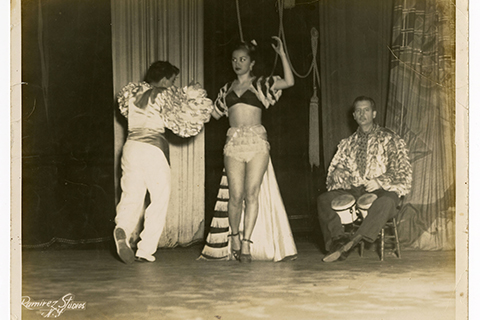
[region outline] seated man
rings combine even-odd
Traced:
[[[375,102],[372,98],[361,96],[354,100],[353,104],[354,110],[353,116],[359,126],[356,132],[339,143],[338,149],[329,167],[327,177],[327,192],[318,197],[318,214],[327,254],[323,259],[324,262],[331,262],[345,259],[352,248],[362,240],[373,242],[377,238],[378,234],[387,221],[396,215],[396,207],[400,198],[408,193],[411,187],[411,177],[412,171],[405,142],[395,133],[374,123],[376,112]],[[372,203],[367,215],[359,228],[351,238],[345,237],[344,230],[339,216],[331,207],[332,200],[340,195],[349,193],[357,199],[365,193],[374,193],[378,198]]]

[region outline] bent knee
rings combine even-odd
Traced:
[[[331,205],[331,203],[334,197],[331,191],[327,191],[318,196],[317,201],[317,206],[320,207],[330,207]]]
[[[379,198],[374,201],[374,204],[379,205],[386,208],[394,207],[396,206],[396,202],[393,198],[384,196]]]

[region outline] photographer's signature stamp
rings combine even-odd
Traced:
[[[43,299],[38,301],[34,300],[28,296],[22,296],[22,306],[29,310],[38,310],[41,315],[46,318],[57,318],[61,316],[65,311],[77,311],[86,310],[86,302],[82,301],[74,301],[74,294],[68,293],[59,299],[55,300],[47,300]]]

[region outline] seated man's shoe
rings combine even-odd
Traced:
[[[343,261],[347,259],[349,254],[347,253],[342,253],[338,259],[336,260],[339,261]]]
[[[336,260],[342,261],[346,259],[353,248],[356,244],[353,240],[351,240],[346,243],[336,250],[326,255],[323,259],[324,262],[331,262],[338,261]]]
[[[332,245],[331,243],[330,248],[327,254],[330,254],[338,250],[350,240],[347,236],[341,236],[343,237],[338,237],[332,240]]]
[[[352,245],[350,249],[344,252],[343,251],[340,257],[339,257],[338,261],[342,261],[346,260],[355,247],[355,245]]]
[[[324,262],[332,262],[336,261],[341,257],[343,245],[342,247],[338,249],[335,251],[329,253],[321,260]]]
[[[123,262],[127,264],[133,263],[134,259],[134,255],[133,251],[130,247],[125,231],[121,228],[115,228],[114,233],[114,238],[118,255]]]

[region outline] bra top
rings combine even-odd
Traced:
[[[270,77],[260,77],[253,80],[251,86],[239,97],[232,89],[232,82],[227,83],[222,87],[214,104],[214,110],[221,116],[226,115],[228,118],[228,109],[238,103],[244,103],[262,109],[267,109],[276,103],[282,94],[282,90],[273,89],[273,87],[277,81],[282,78],[276,76],[272,76]]]
[[[225,100],[225,102],[228,108],[229,108],[239,103],[243,103],[249,105],[260,108],[261,109],[265,109],[265,108],[264,104],[260,101],[256,94],[249,89],[248,89],[239,97],[234,90],[230,90],[230,92],[226,95]]]

